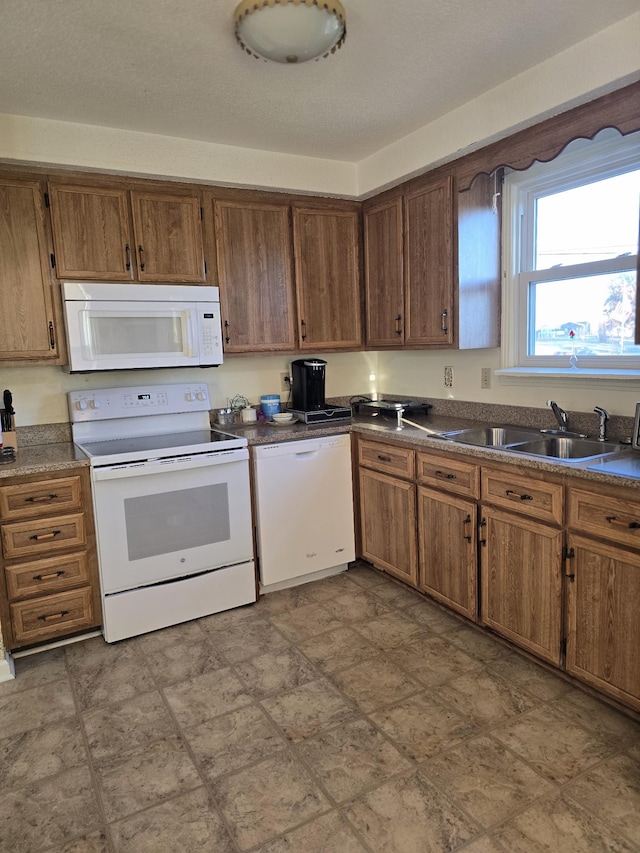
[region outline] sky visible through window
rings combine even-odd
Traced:
[[[534,251],[534,269],[541,270],[563,267],[637,254],[640,198],[640,169],[538,198],[536,206],[536,239]],[[633,346],[636,276],[634,262],[632,271],[594,274],[563,280],[539,282],[533,285],[535,295],[533,355],[545,355],[605,356],[640,355],[640,346]]]

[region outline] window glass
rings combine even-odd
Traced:
[[[550,163],[537,163],[524,172],[510,172],[505,178],[503,215],[504,279],[503,365],[507,367],[611,368],[640,370],[640,347],[634,344],[640,200],[640,132],[624,137],[609,129],[594,140],[578,140]]]
[[[632,255],[637,252],[638,230],[638,202],[640,194],[640,169],[634,171],[545,196],[537,199],[536,220],[536,246],[535,269],[544,269],[559,265],[568,265],[618,257],[625,254]]]

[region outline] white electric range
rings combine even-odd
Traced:
[[[90,459],[102,599],[105,641],[112,642],[256,601],[247,439],[210,429],[208,385],[194,383],[68,392],[68,400],[74,442]]]

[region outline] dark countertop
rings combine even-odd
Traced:
[[[398,430],[394,419],[357,416],[349,420],[309,425],[299,422],[291,425],[275,426],[265,421],[220,428],[224,431],[247,437],[250,446],[300,440],[323,436],[352,432],[386,441],[444,453],[453,453],[484,463],[499,462],[516,464],[521,468],[569,475],[595,484],[604,483],[640,490],[640,478],[635,478],[587,470],[587,465],[593,464],[593,460],[578,462],[559,462],[486,447],[479,447],[457,443],[439,437],[439,433],[470,427],[485,426],[483,422],[452,416],[439,416],[415,417],[415,422],[422,424],[437,435],[431,435],[409,425]],[[89,465],[89,459],[71,442],[49,442],[19,448],[16,462],[0,465],[0,480],[16,476],[54,473],[70,468]]]

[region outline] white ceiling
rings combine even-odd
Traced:
[[[328,59],[292,66],[262,62],[245,55],[235,43],[232,14],[238,0],[2,0],[0,7],[0,112],[147,132],[252,148],[355,162],[638,10],[638,0],[394,0],[343,0],[347,15],[347,40],[342,49]]]

